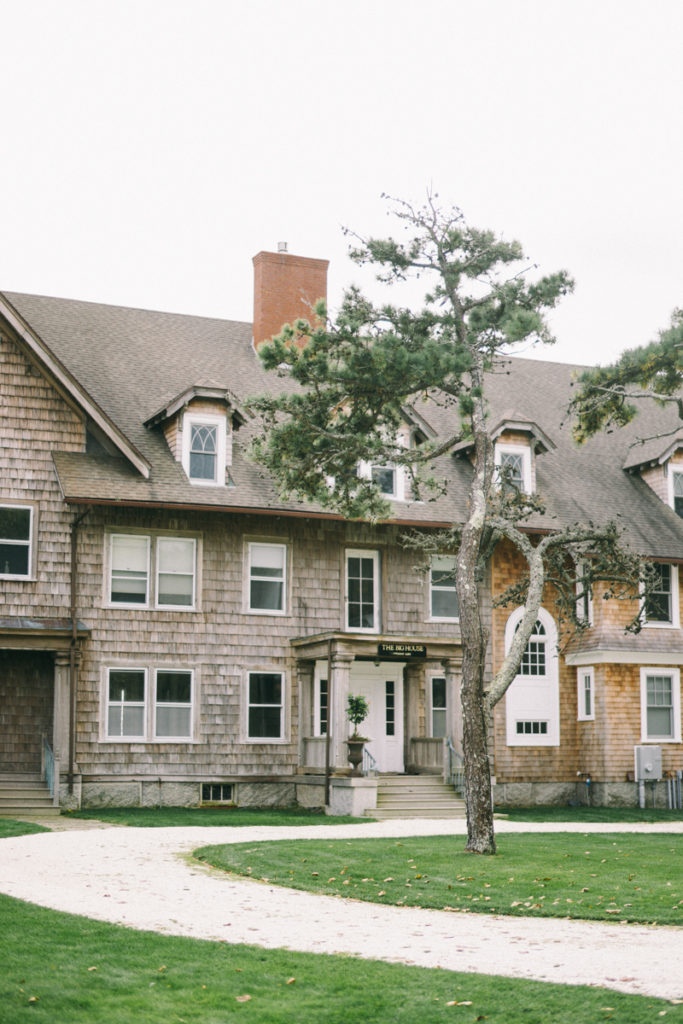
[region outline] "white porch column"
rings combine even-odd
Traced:
[[[425,703],[424,692],[425,662],[407,662],[404,671],[404,721],[405,725],[404,740],[405,755],[404,760],[406,771],[414,771],[416,767],[411,741],[415,739],[426,735],[424,716]],[[422,724],[420,720],[420,706],[422,710]]]
[[[57,652],[54,658],[53,711],[53,734],[51,740],[54,756],[63,765],[67,764],[69,753],[69,716],[70,712],[69,693],[69,654],[65,652]]]
[[[332,770],[346,769],[350,767],[347,755],[346,740],[349,734],[350,728],[346,715],[347,703],[347,698],[350,691],[350,669],[355,656],[347,653],[333,652],[331,662],[331,693],[329,717],[329,723],[331,727],[331,741],[330,764]]]
[[[461,685],[461,669],[462,663],[460,658],[447,658],[442,661],[446,682],[447,726],[447,733],[452,739],[453,744],[457,752],[462,755],[463,743],[462,713],[460,689]]]
[[[315,662],[299,660],[297,666],[298,701],[299,709],[299,766],[306,765],[305,754],[305,741],[314,735],[314,678]]]

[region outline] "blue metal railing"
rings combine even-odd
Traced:
[[[464,765],[462,756],[456,750],[449,736],[446,740],[447,761],[446,770],[446,782],[454,787],[456,791],[462,795],[464,792]]]
[[[365,776],[376,776],[379,772],[378,764],[376,760],[366,747],[363,748],[362,775]]]
[[[51,795],[54,799],[55,785],[55,766],[54,755],[46,736],[43,734],[42,741],[43,745],[42,758],[43,775]]]

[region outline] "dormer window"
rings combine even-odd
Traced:
[[[226,417],[197,412],[199,413],[185,413],[183,420],[183,440],[182,463],[188,477],[193,484],[213,486],[221,486],[225,485]]]
[[[531,482],[531,452],[528,446],[496,444],[495,449],[495,464],[497,468],[499,478],[507,486],[526,493],[531,493],[532,489]]]
[[[393,498],[397,497],[397,470],[395,466],[385,466],[371,465],[370,476],[374,485],[375,484],[382,495],[386,497]]]
[[[672,506],[674,510],[679,517],[683,517],[683,472],[679,471],[672,471],[671,476],[672,502]]]

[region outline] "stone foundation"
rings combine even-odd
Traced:
[[[368,811],[374,810],[377,805],[377,779],[361,777],[334,777],[330,778],[330,805],[326,809],[326,814],[334,816],[347,815],[361,817]]]
[[[494,806],[506,806],[529,807],[545,805],[586,805],[610,807],[633,807],[639,804],[638,784],[631,782],[622,783],[614,782],[592,783],[588,785],[583,781],[563,783],[499,783],[492,786]],[[645,807],[667,808],[667,782],[645,783]]]

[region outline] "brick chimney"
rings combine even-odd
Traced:
[[[286,252],[286,243],[279,243],[277,253],[261,251],[253,258],[254,270],[254,299],[253,340],[256,349],[279,333],[284,323],[292,323],[299,317],[311,320],[313,306],[319,299],[327,299],[327,269],[330,261],[292,255]]]

